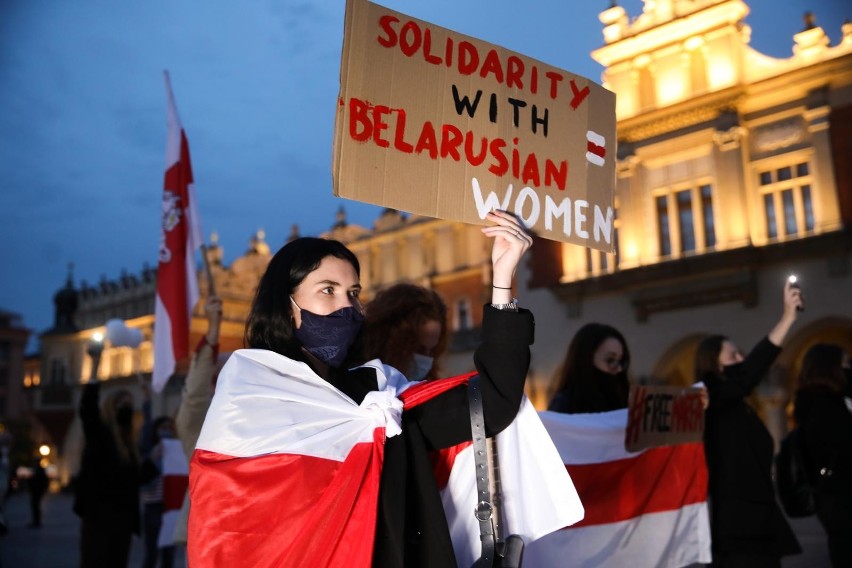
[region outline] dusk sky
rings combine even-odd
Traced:
[[[145,263],[156,266],[165,157],[166,115],[163,69],[170,72],[178,109],[189,141],[204,237],[217,231],[227,265],[244,253],[254,232],[262,228],[273,251],[278,249],[296,222],[302,235],[316,235],[329,229],[341,204],[350,222],[370,227],[381,209],[332,196],[331,167],[334,113],[338,90],[345,1],[341,0],[283,0],[179,2],[160,0],[130,3],[99,1],[3,0],[0,8],[0,309],[22,314],[25,326],[40,334],[53,324],[53,294],[65,283],[69,262],[74,264],[74,284],[118,278],[122,270],[138,274]],[[588,54],[603,44],[602,27],[597,17],[610,1],[384,0],[380,5],[501,46],[600,82],[601,68]],[[794,34],[802,30],[802,13],[812,10],[835,46],[841,38],[841,24],[852,12],[844,0],[751,0],[752,47],[772,57],[791,57]],[[641,0],[620,1],[632,18],[641,14]]]

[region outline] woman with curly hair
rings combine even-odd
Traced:
[[[366,307],[364,343],[363,350],[367,359],[377,358],[401,371],[409,380],[436,379],[439,371],[436,362],[446,349],[448,340],[446,306],[440,296],[433,290],[410,283],[399,283],[379,292]]]

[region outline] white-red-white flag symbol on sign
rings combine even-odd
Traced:
[[[176,361],[189,355],[189,336],[191,312],[199,297],[197,274],[195,267],[194,253],[202,244],[200,225],[193,188],[193,179],[188,144],[175,104],[168,72],[164,72],[168,104],[167,127],[166,163],[162,211],[162,230],[159,250],[154,335],[154,362],[151,386],[159,393],[174,370]]]

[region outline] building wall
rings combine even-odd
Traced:
[[[788,338],[785,351],[759,390],[759,409],[776,437],[785,431],[789,397],[795,388],[797,365],[804,351],[817,340],[836,341],[852,351],[852,276],[850,270],[852,235],[848,221],[850,196],[848,122],[852,96],[852,24],[843,24],[843,42],[831,47],[822,28],[814,27],[792,37],[794,57],[776,61],[749,48],[749,28],[742,23],[748,5],[737,0],[647,2],[645,12],[631,23],[619,6],[601,13],[607,44],[592,55],[607,67],[603,82],[617,93],[619,157],[615,196],[618,250],[615,257],[569,245],[537,242],[530,264],[522,272],[521,302],[535,310],[537,323],[530,391],[540,409],[550,400],[554,378],[575,330],[589,321],[608,323],[623,331],[631,352],[631,373],[634,380],[686,384],[692,383],[692,360],[697,342],[707,333],[725,333],[746,351],[768,332],[781,315],[781,289],[788,274],[798,274],[808,305]]]
[[[24,374],[24,353],[31,331],[24,326],[20,315],[0,310],[0,423],[7,420],[20,420],[27,416],[28,407],[23,388]]]

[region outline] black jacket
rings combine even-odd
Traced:
[[[708,465],[712,544],[714,553],[753,552],[782,556],[801,552],[798,542],[777,503],[771,474],[774,446],[771,435],[758,416],[745,400],[764,376],[781,350],[765,338],[758,343],[741,364],[727,367],[722,375],[699,377],[707,385],[710,403],[705,416],[705,451]]]
[[[403,413],[403,435],[387,439],[385,446],[385,457],[381,477],[373,566],[384,568],[453,568],[456,564],[449,531],[429,457],[430,451],[451,447],[471,439],[471,435],[466,386],[459,386]],[[484,312],[482,342],[474,356],[475,366],[482,377],[483,399],[487,434],[492,435],[501,431],[511,423],[519,409],[530,358],[529,346],[534,339],[534,321],[530,311],[500,311],[486,305]],[[331,380],[334,385],[359,403],[368,392],[377,388],[375,373],[370,369],[360,369]]]
[[[99,406],[100,383],[95,382],[84,385],[80,406],[80,415],[84,436],[84,446],[80,470],[75,483],[74,512],[85,521],[98,525],[108,524],[139,534],[139,465],[135,460],[127,461],[120,458],[113,436],[101,417]]]

